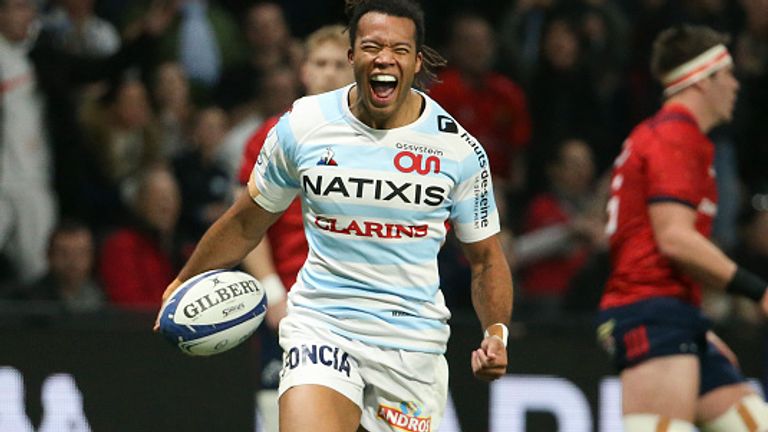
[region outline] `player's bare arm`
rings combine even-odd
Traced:
[[[763,312],[768,314],[768,297],[764,283],[746,271],[742,270],[713,243],[695,229],[696,211],[682,204],[673,202],[662,202],[649,205],[649,213],[657,244],[662,254],[673,262],[684,272],[700,283],[750,297],[754,300],[760,302]]]
[[[736,264],[730,259],[708,239],[696,230],[695,225],[697,214],[695,209],[676,202],[660,202],[649,205],[649,213],[656,241],[661,253],[673,262],[687,274],[703,284],[720,288],[724,287],[731,278],[736,270]]]
[[[243,259],[242,264],[244,269],[258,279],[264,288],[270,305],[266,312],[265,321],[270,328],[277,330],[279,322],[286,314],[287,310],[286,293],[286,289],[281,281],[274,264],[271,245],[268,236],[264,236],[257,246]]]
[[[228,268],[237,264],[257,245],[270,225],[276,220],[279,214],[270,213],[254,202],[251,196],[256,196],[259,192],[254,187],[250,194],[241,194],[232,205],[208,230],[203,236],[191,256],[174,281],[166,288],[162,298],[163,303],[182,282],[195,275],[211,269]],[[155,330],[159,327],[156,321]]]
[[[510,271],[497,236],[493,236],[479,242],[463,244],[464,252],[470,263],[472,277],[471,288],[473,304],[482,326],[487,332],[479,348],[473,351],[471,360],[472,370],[476,377],[483,380],[493,380],[505,375],[507,366],[506,335],[506,326],[511,318],[513,290]]]

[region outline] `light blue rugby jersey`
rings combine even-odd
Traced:
[[[340,335],[382,347],[443,354],[450,332],[447,323],[450,315],[439,288],[437,254],[446,237],[445,221],[449,219],[458,239],[467,243],[482,240],[500,231],[487,156],[477,141],[462,128],[435,102],[424,94],[426,106],[418,120],[408,126],[386,130],[372,129],[361,122],[349,111],[347,95],[354,84],[335,91],[299,99],[269,134],[253,170],[252,180],[260,192],[255,201],[270,212],[284,211],[298,192],[301,197],[309,255],[289,296],[290,314],[313,325],[321,325]]]

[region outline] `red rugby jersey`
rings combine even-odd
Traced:
[[[695,119],[687,109],[680,105],[668,105],[636,127],[625,142],[623,150],[614,163],[611,186],[611,197],[608,204],[609,221],[606,228],[610,238],[612,270],[600,304],[601,309],[629,304],[652,297],[674,297],[698,306],[701,300],[701,287],[690,278],[674,268],[671,262],[661,255],[655,242],[648,210],[649,204],[660,201],[675,201],[697,210],[695,228],[703,235],[709,238],[716,209],[717,194],[713,164],[714,145],[700,130]]]
[[[295,199],[279,219],[267,230],[267,236],[270,242],[273,259],[276,270],[286,290],[290,290],[296,279],[298,273],[305,261],[308,254],[308,247],[303,228],[303,217],[300,200]],[[241,184],[245,186],[249,179],[258,155],[269,132],[278,122],[280,116],[275,116],[266,120],[249,139],[246,145],[238,178]]]

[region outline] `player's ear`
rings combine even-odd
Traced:
[[[420,72],[422,67],[423,61],[423,55],[422,51],[418,51],[416,55],[416,63],[415,74],[421,73]]]
[[[349,48],[347,53],[348,61],[350,64],[354,64],[354,52],[352,48]]]

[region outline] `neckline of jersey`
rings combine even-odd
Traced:
[[[410,123],[399,127],[388,129],[381,129],[373,128],[365,124],[352,113],[349,104],[349,92],[356,86],[355,82],[347,86],[341,93],[342,97],[340,101],[344,115],[351,123],[355,127],[369,134],[378,135],[384,135],[388,133],[411,128],[424,122],[429,117],[432,107],[426,95],[422,92],[414,88],[409,89],[419,94],[423,98],[425,106],[417,119]]]

